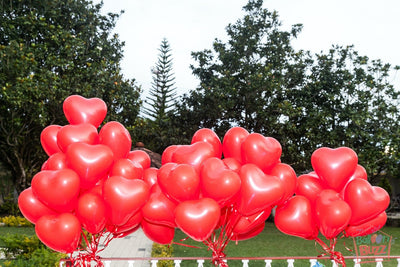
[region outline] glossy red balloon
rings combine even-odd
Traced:
[[[253,228],[248,232],[244,233],[234,234],[232,238],[233,241],[241,241],[250,239],[258,235],[264,230],[265,226],[265,222],[260,223],[260,224]]]
[[[286,202],[282,205],[277,207],[275,215],[275,224],[278,229],[282,232],[286,234],[304,238],[305,239],[315,239],[318,234],[318,229],[312,213],[312,210],[310,202],[306,197],[296,195],[291,198]]]
[[[41,132],[40,139],[41,144],[45,152],[49,157],[53,154],[61,151],[57,144],[57,135],[60,128],[61,130],[61,126],[57,125],[49,125]]]
[[[296,195],[300,195],[304,196],[308,199],[310,200],[311,205],[314,205],[316,199],[318,195],[322,190],[326,189],[326,187],[322,181],[320,180],[318,176],[307,174],[306,174],[298,176],[297,185],[295,192]]]
[[[151,167],[146,169],[145,168],[143,175],[143,180],[151,187],[155,184],[157,183],[158,169],[156,168]]]
[[[172,162],[172,158],[173,154],[174,153],[176,149],[180,147],[180,145],[172,145],[170,146],[169,146],[164,150],[162,154],[161,161],[162,165]]]
[[[233,198],[239,191],[241,187],[241,180],[239,174],[227,168],[226,166],[220,158],[213,157],[208,159],[204,161],[202,165],[200,174],[201,186],[201,190],[203,197],[207,197],[211,198],[215,200],[222,206],[229,200]]]
[[[169,171],[169,176],[163,175],[161,168],[158,177],[158,183],[162,191],[171,199],[177,202],[198,199],[200,192],[200,179],[198,174],[193,166],[188,164],[178,164]]]
[[[214,157],[221,158],[222,154],[222,144],[217,134],[212,130],[208,128],[203,128],[196,131],[192,138],[191,143],[192,144],[197,143],[195,142],[203,141],[211,144],[214,150]]]
[[[39,218],[45,215],[53,215],[57,214],[57,212],[51,209],[39,200],[38,201],[37,197],[33,194],[31,186],[23,191],[21,193],[18,198],[18,205],[21,212],[26,219],[32,223],[35,224]]]
[[[69,169],[62,169],[64,170],[50,171],[42,171],[36,174],[33,178],[31,184],[32,190],[34,195],[42,202],[47,206],[52,209],[59,212],[70,212],[74,210],[76,206],[78,198],[80,187],[80,180],[78,175],[73,171]]]
[[[349,177],[349,181],[350,181],[356,178],[360,178],[366,180],[368,180],[368,176],[366,171],[364,167],[358,164],[354,172],[350,178]]]
[[[251,163],[256,165],[262,170],[266,172],[272,169],[275,165],[279,163],[282,152],[282,148],[279,142],[275,139],[271,137],[265,137],[258,133],[252,133],[245,138],[241,146],[242,163]]]
[[[389,195],[383,188],[376,186],[371,186],[369,182],[365,180],[360,178],[356,178],[349,182],[346,187],[344,193],[344,199],[349,205],[351,207],[352,213],[351,219],[349,223],[351,225],[358,225],[370,220],[375,217],[379,214],[386,210],[386,209],[390,203],[390,199]]]
[[[238,199],[237,207],[239,212],[243,215],[251,215],[267,208],[281,200],[284,193],[283,185],[280,179],[274,176],[267,175],[259,168],[253,164],[247,164],[242,166],[240,173],[242,183]]]
[[[132,233],[136,231],[140,225],[143,219],[143,217],[141,211],[138,211],[128,219],[128,221],[122,225],[118,226],[113,225],[109,225],[107,226],[107,230],[120,238],[128,234]]]
[[[63,105],[63,110],[65,115],[67,119],[70,124],[74,124],[89,123],[93,125],[97,128],[103,121],[107,113],[107,107],[104,101],[98,98],[87,98],[77,95],[71,95],[64,100]]]
[[[156,243],[161,244],[165,244],[163,245],[169,244],[173,241],[175,230],[174,228],[163,225],[155,224],[149,222],[145,220],[143,220],[141,224],[141,226],[145,235],[151,240]]]
[[[182,145],[176,149],[172,156],[172,162],[180,164],[189,164],[193,166],[197,172],[199,172],[202,164],[205,160],[209,158],[214,157],[214,150],[213,146],[209,143],[200,141],[190,145]]]
[[[311,162],[312,166],[316,173],[320,178],[329,188],[340,192],[346,184],[356,169],[358,161],[357,154],[351,149],[347,147],[341,147],[334,149],[323,147],[314,151],[311,157]]]
[[[331,239],[337,237],[347,226],[350,220],[351,216],[351,209],[349,205],[342,199],[336,191],[330,189],[326,189],[321,191],[315,202],[315,209],[317,222],[320,231],[327,239]]]
[[[240,216],[240,218],[233,228],[233,232],[236,234],[245,234],[257,228],[266,221],[271,213],[271,206],[260,212],[254,214],[249,216]]]
[[[149,187],[144,181],[136,179],[132,180],[119,176],[113,176],[104,181],[103,192],[103,197],[106,204],[110,225],[111,224],[118,226],[123,225],[127,222],[130,217],[141,209],[148,199],[149,195]]]
[[[59,215],[46,215],[41,217],[37,222],[35,226],[36,234],[41,241],[48,247],[56,251],[63,253],[72,253],[77,249],[80,242],[81,234],[81,226],[79,220],[75,216],[70,213],[63,213]]]
[[[99,180],[107,175],[113,162],[113,152],[108,146],[100,144],[96,145],[90,145],[83,143],[74,143],[70,145],[66,154],[67,160],[67,165],[76,172],[79,176],[81,180],[81,187],[87,189],[93,187]]]
[[[241,127],[235,127],[231,128],[226,132],[224,136],[222,145],[224,158],[233,158],[242,163],[242,156],[241,147],[242,143],[244,140],[249,134],[249,132],[245,129]]]
[[[202,199],[195,200],[185,201],[181,203],[176,207],[175,212],[176,223],[179,228],[190,237],[194,240],[201,242],[207,239],[211,234],[214,230],[218,223],[220,218],[220,208],[218,204],[215,200],[208,198],[200,198]]]
[[[128,179],[143,179],[143,172],[144,174],[143,167],[138,162],[134,162],[126,158],[122,158],[118,160],[113,164],[113,165],[110,172],[110,176],[120,176],[124,177]]]
[[[65,154],[61,152],[57,152],[57,153],[52,154],[48,159],[43,165],[41,169],[42,170],[59,170],[68,168],[66,160],[66,156]]]
[[[281,181],[283,185],[283,188],[284,192],[282,198],[279,202],[279,203],[283,203],[293,195],[296,189],[297,185],[297,176],[294,170],[290,165],[283,163],[279,163],[267,174],[278,177]]]
[[[62,152],[66,152],[69,145],[73,143],[82,142],[91,145],[97,144],[99,139],[98,133],[96,128],[92,125],[88,123],[83,123],[85,124],[69,125],[64,126],[58,131],[57,138],[57,143]]]
[[[132,161],[135,162],[139,163],[142,166],[143,170],[150,168],[151,164],[151,159],[149,155],[145,151],[141,150],[133,150],[128,153],[127,158]]]
[[[239,173],[241,166],[242,166],[240,162],[234,158],[224,158],[223,161],[226,166],[230,169],[238,173]]]
[[[106,207],[103,198],[96,194],[92,193],[85,193],[79,197],[78,204],[75,212],[77,217],[82,225],[89,233],[96,234],[101,232],[105,228],[106,222]]]
[[[144,218],[148,221],[152,223],[159,224],[171,227],[176,227],[174,211],[177,205],[167,197],[164,194],[160,189],[158,184],[155,184],[150,191],[150,196],[148,200],[142,209],[142,214]]]
[[[359,236],[363,236],[371,234],[377,231],[383,227],[386,223],[387,219],[387,215],[385,211],[384,211],[378,215],[370,220],[358,225],[349,225],[345,230],[345,236],[349,236],[354,237]]]
[[[105,124],[101,129],[99,133],[99,143],[106,145],[112,150],[114,156],[114,160],[117,160],[121,158],[125,158],[131,150],[132,142],[130,134],[128,130],[120,123],[115,121],[112,121]]]

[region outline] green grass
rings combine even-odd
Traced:
[[[226,248],[225,252],[228,257],[264,257],[275,256],[279,257],[294,256],[309,256],[316,257],[322,253],[321,247],[312,240],[307,240],[297,237],[287,235],[282,233],[275,227],[273,223],[268,222],[263,232],[254,238],[236,243],[231,241]],[[173,257],[211,257],[211,251],[207,251],[207,247],[198,242],[189,239],[182,241],[187,236],[178,229],[174,239],[175,242],[195,246],[200,246],[201,248],[193,248],[180,245],[173,245]],[[400,227],[385,227],[380,231],[392,236],[391,255],[400,255]],[[346,256],[355,255],[353,238],[344,238],[338,240],[337,245],[335,250],[340,252]],[[263,260],[249,261],[249,267],[266,266]],[[275,260],[271,263],[273,267],[284,266],[289,264],[284,260]],[[295,266],[304,266],[309,267],[311,263],[307,260],[295,260]],[[392,260],[383,263],[384,267],[397,267],[397,260]],[[197,266],[196,261],[183,261],[181,266]],[[228,262],[229,266],[242,266],[242,261],[234,261]],[[331,262],[327,260],[321,259],[320,262],[327,266],[332,266]],[[361,267],[376,266],[376,263],[364,263]],[[350,259],[345,261],[348,266],[354,266],[354,262]],[[346,248],[352,249],[353,252],[348,251]],[[209,263],[204,266],[212,266]]]
[[[35,228],[33,227],[11,227],[4,226],[0,227],[0,236],[4,236],[8,234],[24,234],[30,236],[36,235],[35,234]],[[0,239],[0,247],[3,245]]]

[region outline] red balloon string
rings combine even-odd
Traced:
[[[337,239],[335,238],[330,239],[330,246],[328,247],[322,240],[317,237],[315,240],[323,249],[324,251],[325,252],[320,255],[317,257],[322,257],[328,255],[329,255],[331,259],[335,261],[336,264],[341,265],[344,267],[346,267],[345,259],[344,258],[342,254],[342,253],[339,252],[334,250],[336,245]]]

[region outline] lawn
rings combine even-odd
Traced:
[[[284,256],[311,256],[316,257],[322,253],[320,246],[313,241],[286,235],[282,233],[275,227],[273,223],[268,222],[263,232],[254,238],[236,243],[234,242],[229,243],[226,249],[226,253],[227,257],[264,257],[273,256],[277,257]],[[174,257],[211,257],[211,252],[207,250],[206,246],[202,245],[201,248],[195,248],[178,245],[173,245]],[[400,255],[400,229],[395,227],[385,227],[380,231],[392,236],[392,242],[390,255]],[[355,255],[354,242],[352,238],[344,238],[339,240],[336,247],[336,251],[340,251],[346,256]],[[200,243],[189,239],[181,241],[187,236],[177,229],[174,241],[178,243],[182,243],[188,245],[199,246]],[[263,260],[249,261],[249,267],[258,266],[266,266]],[[283,260],[276,260],[272,262],[272,266],[288,266],[287,262]],[[309,267],[311,263],[307,260],[296,261],[294,266],[304,266]],[[397,259],[382,263],[384,266],[393,267],[397,266]],[[197,266],[196,261],[183,261],[181,266]],[[230,261],[228,266],[242,266],[242,261]],[[328,260],[321,259],[320,262],[326,266],[333,266]],[[348,266],[354,266],[353,260],[349,259],[345,261]],[[376,263],[370,264],[366,263],[361,266],[376,266]],[[211,264],[205,264],[205,266],[211,266]],[[350,249],[353,251],[346,250]]]

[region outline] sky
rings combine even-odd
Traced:
[[[199,82],[190,69],[190,64],[196,64],[191,56],[191,52],[212,48],[212,44],[215,38],[227,40],[225,28],[230,23],[234,23],[245,15],[241,8],[249,1],[245,0],[103,0],[102,13],[125,11],[117,22],[114,32],[118,33],[120,40],[125,42],[124,58],[120,65],[125,78],[135,79],[137,84],[141,86],[145,97],[151,87],[152,76],[151,69],[156,64],[162,39],[166,38],[170,44],[175,82],[175,86],[180,95],[196,88]],[[335,44],[346,46],[353,45],[360,55],[365,55],[372,59],[380,59],[384,62],[393,65],[400,65],[400,1],[396,0],[334,0],[264,0],[264,7],[270,10],[277,10],[283,29],[290,29],[291,25],[299,23],[303,24],[303,29],[298,38],[291,43],[297,49],[302,49],[317,53],[328,50]],[[400,90],[400,73],[393,73],[389,80]],[[95,4],[101,0],[94,0]]]

